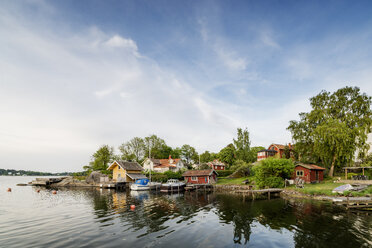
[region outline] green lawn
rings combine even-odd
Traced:
[[[252,180],[252,177],[248,177],[234,178],[228,178],[224,177],[226,178],[218,178],[217,183],[219,185],[243,185],[243,181],[247,179],[250,181]]]
[[[289,187],[299,192],[312,195],[328,195],[330,196],[337,195],[337,193],[332,193],[332,190],[337,187],[342,185],[345,183],[333,183],[332,180],[328,180],[321,183],[313,184],[305,184],[304,188],[296,188],[293,186]],[[355,196],[361,196],[372,195],[372,186],[369,186],[368,188],[360,192],[344,192],[344,195]]]

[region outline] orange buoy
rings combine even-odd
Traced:
[[[54,190],[53,189],[52,194],[57,194],[57,192],[58,191]]]
[[[9,188],[8,187],[7,192],[11,192],[12,190],[13,189]]]
[[[40,189],[36,190],[37,193],[41,192],[40,191]]]
[[[135,209],[135,205],[131,205],[130,207],[132,211],[133,210]]]

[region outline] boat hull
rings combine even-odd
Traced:
[[[147,184],[146,186],[140,185],[132,184],[130,187],[131,190],[138,191],[150,190],[150,188]]]
[[[185,190],[185,186],[187,185],[183,184],[181,185],[162,185],[160,189],[161,192],[180,192]]]

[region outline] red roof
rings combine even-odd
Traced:
[[[154,163],[154,167],[157,168],[174,167],[176,167],[176,164],[182,159],[172,159],[170,155],[169,159],[152,159],[150,160]]]
[[[211,162],[208,162],[209,167],[210,166],[214,165],[217,166],[215,165],[220,166],[224,166],[226,165],[222,162],[216,159]]]
[[[310,169],[317,170],[325,170],[325,168],[312,164],[308,164],[298,163],[297,165],[296,163],[296,168],[297,166],[301,166],[303,167],[312,170]]]
[[[184,175],[181,175],[185,177],[192,176],[208,176],[212,174],[213,172],[217,174],[217,172],[212,169],[208,169],[210,170],[189,170],[182,174]]]

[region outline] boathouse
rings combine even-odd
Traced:
[[[185,179],[186,183],[195,184],[209,184],[216,183],[217,181],[217,173],[214,169],[211,169],[207,170],[191,170],[187,171],[182,175]]]
[[[224,163],[216,159],[216,160],[211,161],[213,162],[208,162],[208,166],[212,168],[214,170],[225,170],[226,166]]]
[[[140,166],[137,162],[119,161],[115,161],[109,166],[108,170],[112,170],[113,172],[113,180],[116,182],[133,182],[137,179],[146,178],[146,176],[141,173],[143,170],[142,166]]]
[[[307,164],[299,163],[297,164],[296,164],[294,173],[293,178],[299,178],[303,179],[306,183],[315,183],[323,181],[323,175],[325,168],[312,164]]]

